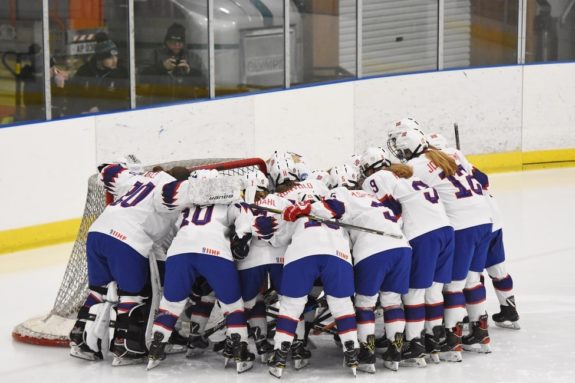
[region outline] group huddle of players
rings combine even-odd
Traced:
[[[147,363],[148,370],[157,366],[170,352],[187,351],[187,357],[196,357],[210,346],[206,324],[216,302],[225,317],[226,338],[218,345],[227,363],[233,360],[239,373],[251,369],[256,356],[248,348],[248,338],[253,338],[257,354],[268,364],[270,374],[280,378],[290,357],[296,369],[305,367],[312,356],[307,345],[306,319],[313,321],[319,299],[327,306],[334,325],[320,328],[336,334],[343,351],[344,366],[369,373],[376,372],[376,347],[383,348],[383,366],[396,371],[401,366],[426,366],[426,360],[434,363],[462,361],[462,351],[491,352],[482,273],[486,270],[494,285],[502,310],[491,317],[498,326],[519,329],[511,278],[505,268],[500,215],[494,199],[488,192],[488,177],[472,166],[458,149],[448,147],[445,139],[438,134],[425,135],[416,121],[406,117],[389,130],[387,148],[370,147],[347,163],[324,171],[311,171],[302,157],[290,152],[273,154],[267,162],[268,175],[254,170],[238,180],[222,179],[216,170],[189,171],[180,167],[142,172],[126,163],[104,164],[99,168],[102,182],[115,199],[91,226],[86,242],[90,293],[71,333],[71,356],[89,360],[103,359],[109,349],[113,354],[113,365]],[[378,305],[383,312],[385,337],[375,340],[375,310]],[[185,337],[176,328],[182,315],[190,318],[189,336]],[[278,301],[264,300],[261,292],[268,286],[277,292]],[[268,338],[268,317],[273,316],[276,325],[272,343]]]

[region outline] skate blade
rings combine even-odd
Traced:
[[[307,359],[298,359],[293,361],[294,363],[294,368],[297,370],[303,369],[305,367],[309,364],[309,360]]]
[[[403,360],[400,362],[400,366],[405,367],[412,367],[423,368],[427,366],[427,364],[424,358],[423,357],[421,358],[412,358]]]
[[[357,377],[357,366],[352,366],[351,369],[354,377]]]
[[[271,375],[279,379],[280,378],[281,378],[283,372],[283,368],[281,367],[269,367],[269,369],[268,370]]]
[[[394,371],[398,371],[399,367],[399,362],[393,361],[384,361],[384,367],[388,368],[390,370]]]
[[[155,360],[152,359],[148,360],[148,363],[146,368],[148,371],[156,367],[160,364],[161,361],[159,360]]]
[[[236,364],[236,369],[238,374],[240,374],[251,369],[253,366],[253,362],[249,361],[238,361]]]
[[[112,361],[112,366],[115,367],[131,365],[142,364],[147,362],[148,361],[147,357],[135,358],[123,358],[115,356],[113,360]]]
[[[96,354],[82,351],[79,347],[75,346],[71,346],[70,351],[70,355],[73,357],[89,361],[96,361],[101,359],[96,356]]]
[[[187,346],[183,345],[171,344],[167,344],[165,348],[165,353],[168,354],[174,354],[183,353],[187,351]]]
[[[428,359],[434,364],[440,364],[441,360],[438,352],[433,352],[435,353],[431,353],[428,355]]]
[[[441,352],[439,353],[439,357],[441,361],[452,362],[461,362],[462,360],[462,356],[460,351],[449,351],[445,352]]]
[[[228,368],[227,367],[229,363],[232,359],[233,358],[229,358],[225,357],[224,360],[224,368]]]
[[[185,356],[186,358],[191,359],[201,356],[205,351],[205,349],[198,349],[196,348],[192,349],[188,348]]]
[[[513,322],[509,321],[506,321],[502,322],[494,322],[497,327],[509,329],[518,330],[521,328],[518,322],[517,321]]]
[[[486,344],[479,343],[475,344],[469,345],[462,344],[464,350],[470,352],[474,352],[478,353],[487,354],[492,352],[490,345],[491,344]]]
[[[357,368],[360,371],[368,373],[373,374],[376,372],[375,364],[359,364]]]

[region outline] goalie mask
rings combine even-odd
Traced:
[[[423,133],[417,130],[407,130],[398,135],[393,146],[394,153],[402,162],[406,162],[418,156],[428,148],[428,144]]]
[[[447,148],[448,146],[446,138],[442,135],[438,133],[432,133],[426,136],[426,138],[428,144],[439,150],[443,150]]]
[[[371,172],[377,171],[383,167],[390,167],[391,163],[386,152],[383,148],[379,147],[369,147],[361,156],[361,164],[360,168],[362,173]]]
[[[287,181],[299,181],[298,174],[298,170],[291,156],[285,156],[276,152],[268,161],[268,170],[271,178],[275,185],[275,186],[280,185]]]
[[[350,189],[356,189],[358,184],[359,174],[356,168],[350,165],[345,164],[343,165],[337,166],[331,169],[330,174],[334,183],[336,187],[344,187]]]

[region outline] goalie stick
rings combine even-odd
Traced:
[[[404,237],[401,235],[390,233],[385,232],[375,229],[364,227],[346,223],[336,220],[327,219],[311,215],[305,216],[310,219],[321,223],[330,224],[349,229],[361,231],[378,235],[387,236],[398,239],[400,239]],[[273,213],[281,215],[284,211],[254,204],[250,204],[249,206],[254,209],[259,209]]]

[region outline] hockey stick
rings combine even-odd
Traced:
[[[376,229],[373,229],[355,225],[346,223],[336,220],[325,219],[323,218],[311,215],[304,216],[310,219],[321,223],[334,225],[345,228],[384,236],[388,236],[393,238],[400,239],[404,236],[391,233],[384,232]],[[254,209],[259,209],[281,215],[284,211],[254,204],[250,204],[249,206]]]
[[[160,302],[162,295],[160,275],[157,263],[156,256],[153,250],[149,254],[150,277],[152,290],[152,296],[150,306],[150,311],[147,322],[146,326],[145,337],[145,344],[148,351],[152,342],[152,335],[153,325],[157,312],[159,308]]]
[[[456,149],[458,150],[462,149],[460,147],[460,143],[459,132],[458,123],[454,123],[454,130],[456,145]]]

